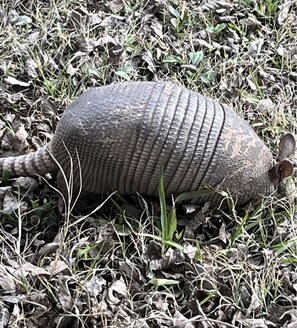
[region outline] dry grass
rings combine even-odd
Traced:
[[[197,210],[193,216],[177,207],[177,224],[174,219],[174,213],[155,200],[112,196],[108,201],[99,197],[88,202],[81,202],[78,211],[61,216],[57,209],[57,193],[42,179],[21,178],[12,180],[3,179],[0,189],[1,214],[0,231],[0,327],[261,327],[292,327],[296,325],[297,231],[295,206],[284,200],[268,198],[253,208],[235,210],[231,202],[228,211],[209,213]],[[125,80],[173,80],[229,104],[252,125],[275,153],[278,138],[286,131],[296,134],[297,82],[297,7],[295,1],[245,0],[221,2],[142,0],[82,1],[15,1],[0,2],[0,131],[2,152],[16,154],[44,144],[50,140],[60,114],[70,101],[89,87]],[[47,177],[49,184],[56,185],[54,177]]]

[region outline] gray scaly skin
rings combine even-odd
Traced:
[[[53,139],[50,144],[29,155],[0,159],[0,173],[7,170],[12,176],[39,175],[58,170],[58,162],[68,178],[73,175],[74,194],[78,192],[81,178],[83,192],[103,194],[116,190],[123,194],[131,194],[138,192],[143,195],[158,196],[158,184],[161,161],[164,166],[164,181],[166,196],[177,196],[183,192],[200,190],[207,186],[230,191],[237,199],[239,205],[254,199],[261,195],[267,195],[274,191],[283,178],[292,174],[292,165],[287,161],[275,162],[271,153],[247,123],[236,115],[231,109],[183,87],[163,82],[128,82],[90,89],[73,102],[65,111],[56,129]],[[214,203],[219,196],[212,195],[196,200],[200,202],[211,199]],[[65,194],[65,185],[60,180],[60,187]],[[292,150],[284,152],[281,157],[288,155]]]

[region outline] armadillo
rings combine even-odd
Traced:
[[[104,194],[115,191],[125,194],[133,194],[137,192],[143,195],[157,196],[161,162],[164,167],[164,183],[166,197],[176,196],[184,192],[203,190],[206,186],[218,190],[225,190],[235,197],[239,205],[273,192],[281,181],[293,173],[293,165],[286,158],[295,150],[295,141],[293,136],[289,134],[282,139],[278,159],[274,160],[271,152],[259,138],[252,128],[230,108],[184,87],[169,82],[127,82],[92,88],[81,95],[65,110],[56,128],[53,138],[50,143],[34,152],[17,157],[0,158],[0,174],[6,171],[12,176],[24,176],[41,175],[58,170],[64,172],[64,176],[72,181],[73,196],[81,191],[89,193]],[[199,196],[194,202],[215,201],[219,194]],[[67,195],[65,183],[60,182],[60,189]]]

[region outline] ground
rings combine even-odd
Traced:
[[[297,235],[297,220],[293,194],[287,199],[267,198],[257,205],[236,209],[230,200],[228,209],[209,212],[199,207],[192,214],[180,205],[175,207],[168,201],[166,208],[162,201],[134,197],[96,198],[82,203],[77,210],[59,213],[57,202],[56,175],[52,174],[45,177],[10,179],[4,176],[0,188],[0,327],[286,327],[295,327],[297,323]],[[16,155],[34,150],[50,141],[59,118],[66,106],[87,88],[121,81],[148,80],[174,81],[229,105],[242,117],[247,120],[276,156],[279,137],[286,132],[296,133],[297,79],[297,5],[295,0],[182,1],[173,0],[51,1],[22,1],[16,0],[0,2],[0,141],[3,156]]]

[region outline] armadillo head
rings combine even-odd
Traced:
[[[222,133],[223,147],[224,151],[220,157],[224,159],[224,155],[228,154],[228,165],[224,172],[217,166],[213,172],[213,176],[220,178],[224,177],[223,181],[219,186],[219,190],[227,190],[235,197],[237,205],[242,205],[258,199],[263,196],[267,196],[276,191],[283,193],[287,190],[284,181],[287,177],[291,176],[293,172],[293,164],[286,158],[294,152],[295,148],[295,139],[290,133],[281,138],[279,146],[279,153],[275,160],[270,151],[260,139],[255,134],[253,130],[241,128],[245,133],[239,134],[237,130],[230,127]],[[232,135],[233,132],[238,134],[237,138]],[[223,159],[222,165],[225,163]]]
[[[292,134],[286,134],[280,139],[279,148],[279,152],[275,160],[274,166],[270,169],[269,174],[269,178],[274,188],[278,190],[281,194],[285,194],[284,180],[288,177],[292,175],[294,169],[292,164],[289,160],[285,159],[290,156],[295,150],[296,144],[295,140]]]

